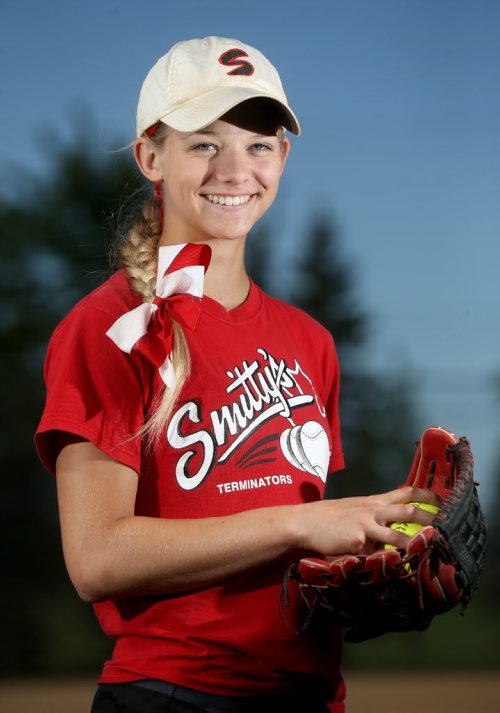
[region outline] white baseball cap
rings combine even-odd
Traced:
[[[141,90],[137,112],[137,137],[160,121],[179,131],[196,131],[212,123],[238,104],[252,98],[263,97],[274,101],[279,109],[283,126],[295,135],[300,135],[300,125],[294,113],[289,106],[277,70],[261,52],[237,40],[211,36],[201,39],[194,39],[177,43],[163,56],[159,59],[146,76]]]

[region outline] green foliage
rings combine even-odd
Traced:
[[[47,341],[54,327],[77,300],[100,282],[109,270],[105,244],[107,235],[105,226],[118,212],[126,194],[137,191],[138,177],[129,159],[121,155],[103,155],[90,148],[88,139],[78,134],[69,145],[54,143],[50,157],[52,174],[46,179],[18,176],[19,201],[0,201],[0,380],[2,391],[0,454],[4,483],[0,507],[3,544],[3,569],[8,572],[8,587],[2,587],[0,598],[3,612],[8,612],[3,625],[3,645],[0,650],[0,669],[5,676],[24,672],[42,673],[52,661],[54,671],[66,670],[72,660],[87,665],[92,646],[86,646],[86,654],[75,656],[72,648],[52,647],[48,633],[57,631],[59,635],[82,630],[80,622],[89,620],[89,607],[78,600],[68,580],[62,559],[54,484],[43,471],[32,446],[34,432],[43,407],[44,393],[42,366]],[[94,650],[101,651],[103,638],[94,626]],[[75,651],[80,644],[74,640]]]
[[[310,230],[304,237],[304,250],[295,267],[296,278],[289,299],[322,323],[334,336],[339,354],[343,363],[342,354],[347,355],[362,344],[366,333],[368,317],[358,305],[354,288],[354,269],[340,255],[338,232],[331,216],[318,215],[312,218]]]

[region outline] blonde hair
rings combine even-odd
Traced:
[[[152,303],[155,296],[158,255],[158,246],[163,226],[163,207],[157,197],[151,197],[144,205],[140,214],[126,233],[116,252],[117,263],[126,270],[131,288],[141,295],[145,302]],[[183,386],[189,374],[191,364],[189,350],[183,330],[176,321],[172,320],[174,334],[172,359],[176,380],[175,389],[162,388],[153,405],[153,413],[138,433],[146,436],[150,445],[157,441],[165,428]],[[172,129],[160,121],[151,131],[147,131],[144,135],[155,147],[161,148]],[[282,151],[284,147],[284,130],[276,117],[276,133]]]
[[[142,210],[123,237],[116,251],[117,264],[126,271],[131,288],[140,295],[145,303],[152,303],[156,293],[156,283],[158,259],[158,246],[162,231],[162,209],[156,197],[150,197],[143,206]],[[186,339],[182,328],[176,321],[172,320],[174,334],[173,343],[172,362],[176,379],[176,386],[172,390],[164,386],[157,396],[153,405],[153,412],[139,432],[140,435],[146,436],[151,445],[160,437],[166,425],[190,370],[190,355]],[[157,146],[161,146],[168,136],[169,128],[162,123],[153,136],[148,136],[148,140]]]

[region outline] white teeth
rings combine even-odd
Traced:
[[[246,203],[250,200],[250,195],[232,196],[226,196],[211,194],[206,196],[208,200],[216,204],[232,206],[237,206]]]

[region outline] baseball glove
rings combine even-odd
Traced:
[[[284,599],[287,603],[287,588],[292,581],[297,583],[310,612],[306,626],[318,608],[326,609],[344,632],[345,640],[351,642],[363,641],[391,631],[423,630],[427,628],[435,615],[446,612],[461,603],[463,613],[478,583],[484,560],[486,541],[486,529],[473,476],[473,458],[468,440],[464,437],[457,439],[455,435],[439,426],[424,431],[415,454],[406,485],[432,490],[442,498],[442,505],[431,526],[424,527],[411,537],[405,550],[383,547],[368,555],[340,555],[326,559],[304,558],[290,568],[285,578]]]

